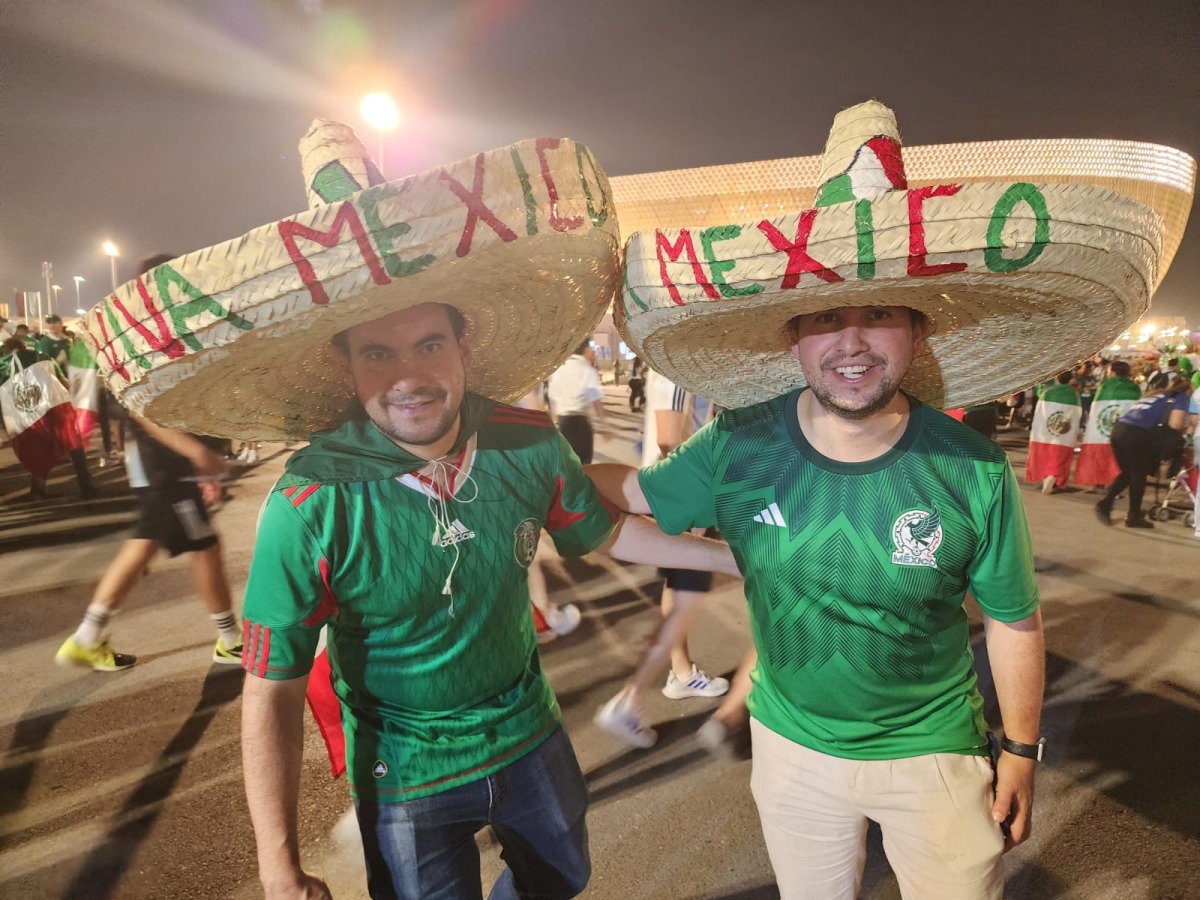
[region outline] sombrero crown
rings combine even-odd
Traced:
[[[515,400],[547,376],[591,333],[618,291],[620,274],[618,225],[606,176],[586,146],[561,138],[532,139],[401,180],[385,182],[349,126],[317,119],[300,144],[310,210],[221,244],[175,259],[122,286],[88,313],[83,324],[107,386],[125,405],[159,423],[196,432],[250,440],[302,439],[337,422],[353,398],[331,355],[330,338],[342,330],[418,304],[433,302],[452,304],[463,312],[473,353],[467,388],[500,401]]]
[[[741,406],[773,397],[805,383],[800,367],[789,355],[785,323],[794,316],[842,306],[893,305],[919,309],[933,324],[929,353],[915,359],[902,386],[925,401],[945,409],[985,401],[1037,382],[1106,346],[1145,311],[1164,270],[1164,219],[1152,207],[1110,189],[1069,178],[1041,179],[1033,162],[996,181],[957,179],[951,170],[943,180],[912,187],[908,181],[894,113],[878,102],[868,102],[839,113],[827,141],[811,209],[752,222],[637,231],[627,242],[625,285],[616,323],[627,343],[654,368],[680,385],[725,406]],[[1195,162],[1177,151],[1141,145],[1171,156],[1172,167],[1186,170],[1184,220],[1194,184]],[[942,159],[985,158],[991,145],[958,145]],[[710,206],[726,199],[705,194]],[[742,197],[756,196],[743,184]]]

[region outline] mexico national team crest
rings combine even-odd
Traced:
[[[523,567],[528,568],[534,559],[540,534],[540,526],[536,519],[528,518],[518,524],[514,531],[514,555],[518,563]]]
[[[932,513],[921,510],[911,510],[898,517],[892,526],[892,537],[896,550],[892,556],[892,564],[937,568],[935,553],[943,540],[943,532],[936,507]]]

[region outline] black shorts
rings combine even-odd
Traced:
[[[177,482],[163,488],[137,488],[134,492],[137,499],[139,516],[133,530],[133,538],[154,541],[169,552],[172,557],[185,553],[204,550],[216,544],[218,539],[211,527],[208,513],[197,485],[192,482]]]
[[[659,575],[665,579],[666,587],[673,589],[700,593],[710,591],[712,582],[712,573],[694,570],[667,568],[659,568]]]

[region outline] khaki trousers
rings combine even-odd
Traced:
[[[991,819],[992,771],[987,758],[954,754],[933,754],[897,760],[859,761],[829,756],[796,744],[752,719],[753,766],[751,786],[760,814],[767,850],[784,900],[854,900],[861,884],[868,819],[881,825],[884,848],[906,900],[996,900],[1002,897],[1001,859],[1004,835]]]

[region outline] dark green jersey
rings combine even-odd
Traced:
[[[838,463],[821,455],[805,440],[796,416],[797,391],[764,403],[723,413],[665,460],[641,472],[640,483],[662,528],[673,534],[694,526],[718,526],[729,542],[743,573],[759,661],[750,702],[752,714],[773,731],[820,752],[851,759],[899,758],[937,752],[981,752],[984,728],[962,604],[968,588],[988,615],[1006,622],[1030,616],[1038,606],[1030,535],[1015,479],[1003,450],[973,430],[913,399],[907,428],[898,443],[880,458],[861,464]]]
[[[330,661],[343,715],[348,771],[355,796],[393,802],[433,794],[494,772],[535,748],[557,726],[560,710],[540,667],[530,609],[526,571],[544,526],[563,555],[583,555],[603,543],[615,525],[616,515],[605,507],[569,447],[545,414],[495,404],[469,394],[464,409],[466,438],[438,470],[406,455],[368,422],[354,422],[314,438],[313,445],[297,453],[263,510],[245,601],[246,647],[242,665],[252,674],[269,679],[293,679],[310,671],[321,626],[327,623]],[[449,475],[453,490],[438,489]]]

